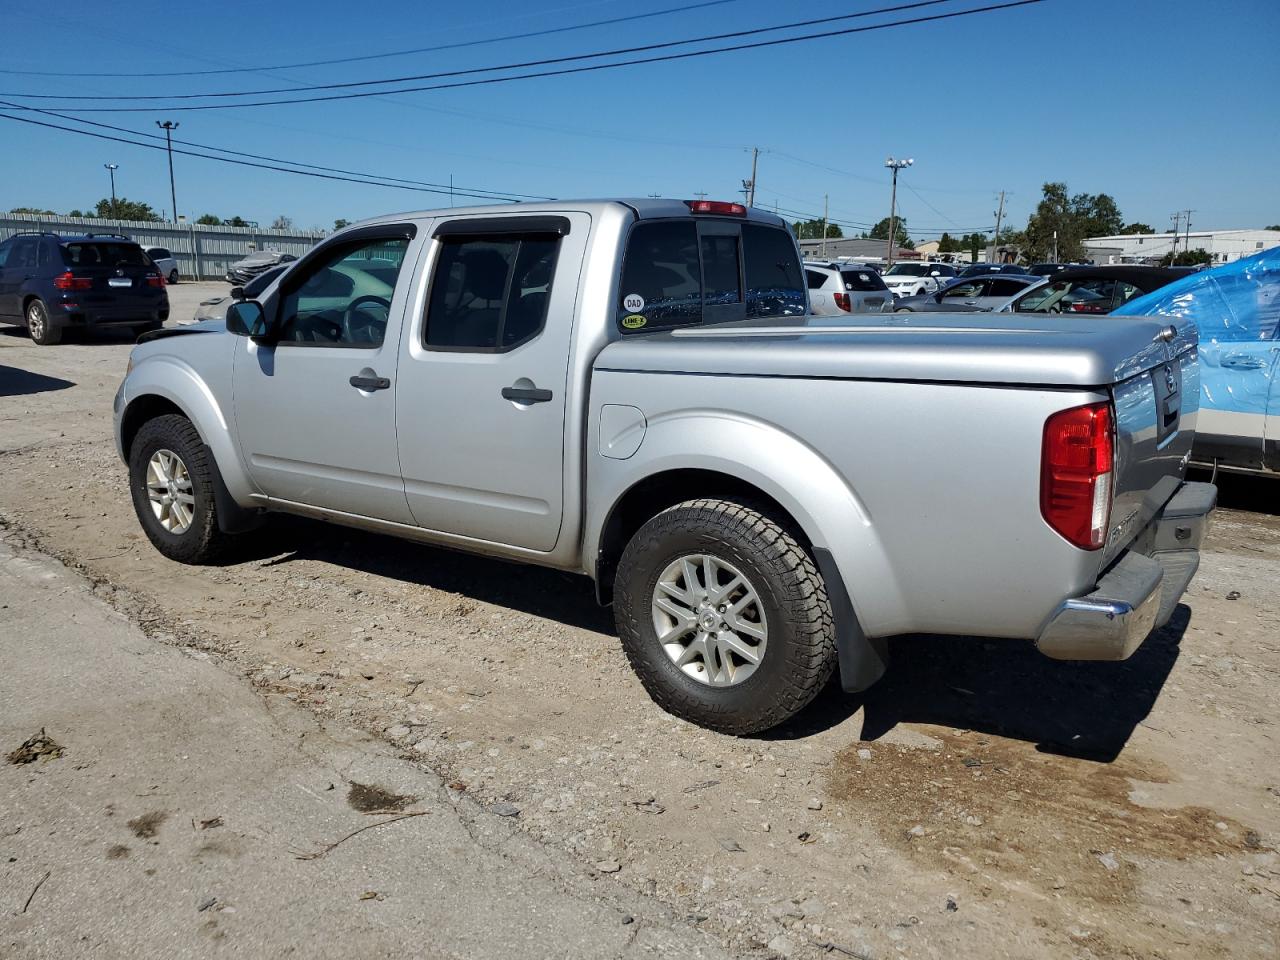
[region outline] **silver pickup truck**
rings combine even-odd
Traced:
[[[739,735],[776,725],[804,707],[838,668],[845,689],[862,690],[884,673],[890,636],[921,633],[1023,638],[1057,659],[1122,660],[1170,616],[1193,574],[1216,488],[1183,481],[1199,398],[1196,332],[1145,319],[974,315],[849,319],[811,317],[797,245],[781,219],[740,205],[707,201],[615,200],[441,210],[378,218],[341,231],[316,246],[254,300],[241,299],[219,320],[143,336],[115,400],[116,439],[140,522],[159,552],[182,562],[204,563],[271,511],[294,513],[448,547],[587,574],[614,612],[624,650],[652,697],[674,715]]]

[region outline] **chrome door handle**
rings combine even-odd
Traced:
[[[1245,354],[1233,354],[1224,357],[1221,361],[1221,366],[1230,369],[1255,370],[1266,368],[1269,364],[1265,360]]]

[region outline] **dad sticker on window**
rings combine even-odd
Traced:
[[[627,329],[638,329],[644,327],[647,322],[646,317],[642,315],[633,313],[626,316],[622,319],[622,326]]]
[[[624,309],[633,314],[637,314],[644,310],[645,304],[644,298],[640,294],[633,293],[625,296],[622,301]]]

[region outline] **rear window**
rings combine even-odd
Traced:
[[[62,244],[63,262],[70,267],[113,267],[123,265],[145,267],[150,265],[140,246],[135,244],[104,242],[75,242]]]
[[[841,274],[846,290],[857,291],[882,291],[887,289],[882,279],[873,270],[842,270]]]
[[[168,249],[162,248],[150,248],[147,252],[150,257],[154,260],[165,259],[169,259],[171,255]]]
[[[628,241],[621,281],[618,321],[625,332],[702,323],[705,308],[731,307],[741,303],[744,317],[755,318],[802,315],[807,307],[806,284],[793,239],[785,230],[754,224],[743,224],[740,233],[704,233],[700,239],[696,220],[642,222],[633,227]]]

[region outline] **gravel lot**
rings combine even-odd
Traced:
[[[375,732],[482,804],[511,804],[524,834],[665,903],[736,953],[785,956],[1271,958],[1280,953],[1280,700],[1280,486],[1246,478],[1223,478],[1223,501],[1197,577],[1172,623],[1123,664],[1072,665],[1048,661],[1023,643],[914,636],[895,640],[889,676],[858,698],[830,689],[792,725],[757,739],[713,735],[663,714],[644,696],[586,579],[459,555],[296,519],[275,520],[224,567],[186,568],[159,557],[137,527],[111,439],[111,400],[132,342],[126,334],[104,334],[38,349],[18,330],[0,327],[0,522],[21,539],[83,571],[97,591],[161,642],[206,650],[223,667],[326,717]],[[224,283],[170,287],[175,321]]]

